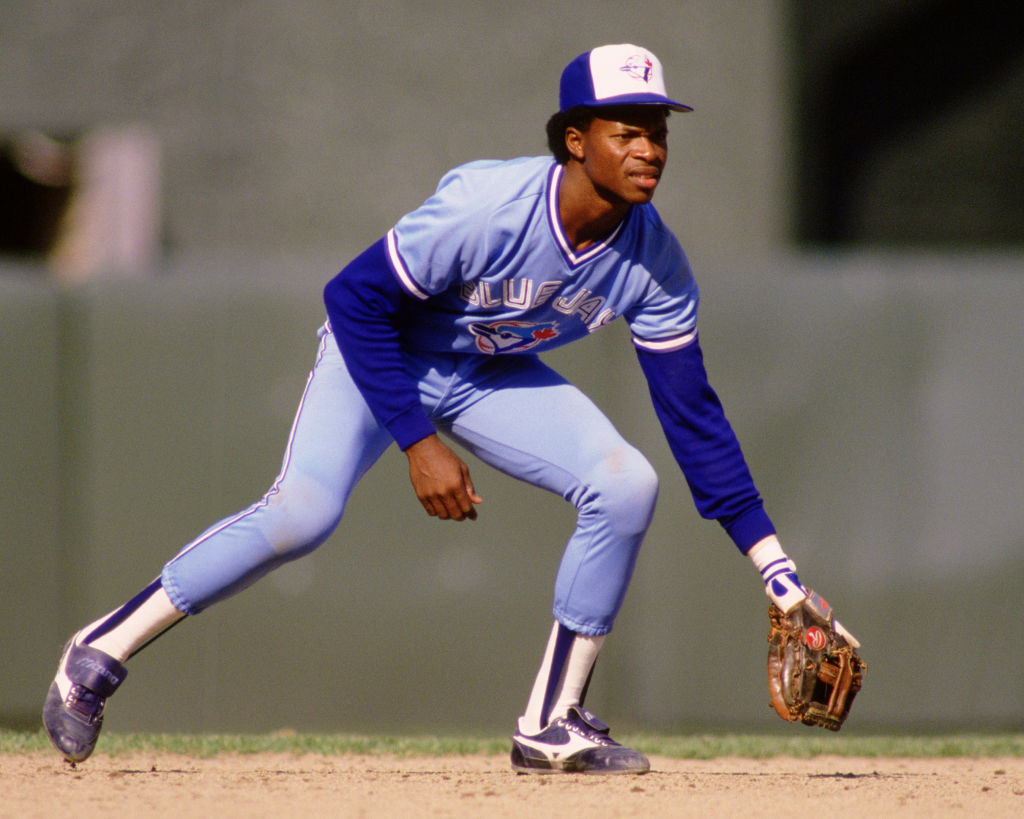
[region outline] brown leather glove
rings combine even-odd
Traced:
[[[808,597],[785,614],[773,602],[769,608],[770,629],[767,637],[769,645],[767,669],[771,704],[782,719],[838,731],[844,724],[855,696],[860,690],[867,667],[856,651],[860,644],[834,619],[832,609],[824,599],[808,589]]]

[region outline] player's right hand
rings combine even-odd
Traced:
[[[422,439],[404,450],[409,460],[409,474],[415,493],[428,514],[441,519],[461,521],[467,519],[474,520],[478,517],[475,505],[482,502],[473,485],[468,468],[464,461],[435,434]]]

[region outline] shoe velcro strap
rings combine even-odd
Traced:
[[[570,714],[575,713],[582,722],[595,731],[606,733],[610,732],[609,726],[599,719],[595,714],[580,706],[570,706]]]
[[[72,682],[83,686],[104,698],[112,695],[127,675],[127,670],[123,664],[104,652],[86,645],[78,645],[71,648],[66,666],[66,674]]]

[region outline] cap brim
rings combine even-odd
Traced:
[[[586,107],[602,107],[636,105],[659,105],[678,112],[692,112],[693,108],[684,104],[659,95],[651,94],[626,94],[593,101],[586,103]]]

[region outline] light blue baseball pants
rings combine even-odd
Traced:
[[[640,544],[651,520],[657,494],[657,478],[647,459],[621,437],[604,414],[580,391],[532,355],[499,356],[430,354],[409,358],[408,369],[418,385],[423,405],[437,427],[485,462],[514,477],[559,494],[578,509],[577,526],[567,546],[556,577],[553,613],[558,622],[581,634],[600,635],[610,631],[631,578]],[[191,615],[247,587],[279,565],[307,554],[324,542],[340,522],[352,488],[394,440],[375,419],[349,375],[330,329],[323,327],[315,361],[290,434],[280,474],[265,495],[252,506],[213,525],[164,566],[161,581],[171,600],[181,610]]]

